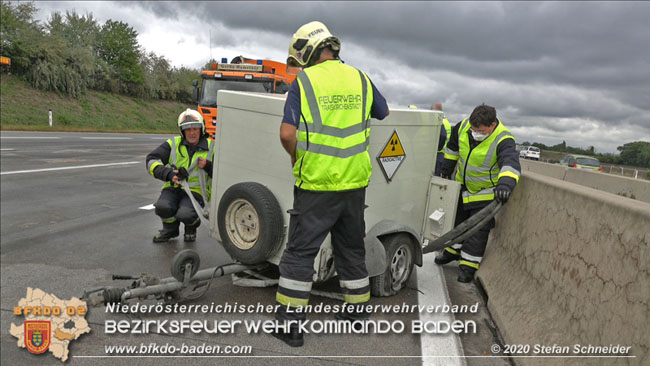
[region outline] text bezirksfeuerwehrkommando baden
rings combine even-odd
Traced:
[[[232,313],[237,314],[276,313],[282,304],[267,305],[259,303],[255,304],[240,304],[236,302],[221,304],[163,304],[106,304],[106,313],[122,313],[126,314],[143,313],[176,314],[200,313],[211,314],[225,314]],[[371,313],[474,313],[478,311],[478,302],[472,305],[450,305],[446,304],[436,305],[413,305],[404,303],[391,305],[387,304],[364,305],[361,309],[357,305],[356,310],[361,310]],[[326,304],[321,303],[297,308],[286,308],[291,312],[304,312],[332,314],[351,309],[355,306],[347,303],[339,304]]]

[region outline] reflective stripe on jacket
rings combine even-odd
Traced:
[[[293,171],[298,187],[306,190],[321,191],[340,191],[361,188],[367,186],[372,172],[371,160],[368,151],[370,128],[370,111],[373,99],[371,84],[367,76],[359,70],[335,60],[330,60],[305,69],[297,76],[301,97],[302,119],[298,129],[296,160]]]

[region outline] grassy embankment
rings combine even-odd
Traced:
[[[179,114],[187,108],[196,108],[196,106],[167,101],[150,101],[132,98],[117,94],[88,90],[81,100],[59,95],[54,92],[47,92],[34,89],[27,83],[14,76],[2,74],[0,81],[0,126],[2,130],[12,130],[102,132],[170,133],[177,132],[176,121]],[[48,108],[53,110],[53,127],[49,128]]]

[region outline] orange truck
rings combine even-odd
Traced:
[[[228,63],[226,58],[222,58],[221,63],[211,63],[211,69],[201,71],[202,82],[199,89],[198,80],[193,81],[194,90],[193,95],[194,102],[198,104],[198,110],[204,118],[207,133],[213,138],[216,130],[217,112],[217,92],[223,89],[228,90],[283,94],[287,92],[291,83],[295,80],[296,75],[289,72],[294,70],[287,70],[286,64],[274,61],[266,60],[249,59],[242,56],[237,56]]]

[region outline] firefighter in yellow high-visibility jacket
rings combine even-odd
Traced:
[[[442,172],[442,166],[444,163],[444,149],[447,145],[447,143],[451,136],[451,125],[447,117],[443,115],[442,123],[443,123],[442,127],[440,131],[438,149],[434,174],[436,176],[441,176]],[[442,111],[442,103],[436,103],[431,106],[431,110]]]
[[[179,115],[178,120],[179,136],[169,139],[147,155],[146,160],[147,171],[154,177],[164,182],[160,196],[155,205],[155,213],[161,218],[163,227],[153,238],[153,242],[166,242],[178,236],[180,223],[184,223],[184,242],[195,242],[197,230],[201,222],[198,214],[195,210],[188,195],[181,187],[181,180],[187,179],[192,194],[202,207],[210,200],[212,168],[212,163],[214,156],[214,145],[206,133],[203,118],[198,111],[189,109]],[[201,185],[200,170],[204,171],[206,179]]]
[[[302,68],[288,93],[280,133],[281,143],[290,156],[296,183],[294,187],[294,201],[290,219],[288,242],[279,264],[280,276],[276,300],[280,307],[275,319],[282,321],[289,320],[300,321],[306,319],[306,313],[295,311],[299,307],[307,305],[314,275],[314,260],[326,236],[331,233],[334,261],[346,303],[353,305],[353,311],[345,310],[337,314],[337,318],[345,320],[361,319],[369,315],[361,309],[370,299],[370,287],[365,263],[364,224],[365,190],[372,172],[371,161],[368,153],[371,117],[382,119],[390,113],[387,104],[365,73],[339,61],[340,41],[320,22],[312,22],[299,27],[290,43],[288,65]],[[294,348],[303,345],[303,335],[295,325],[272,334]]]
[[[519,180],[521,168],[514,137],[501,121],[497,119],[495,108],[485,105],[477,106],[468,119],[462,121],[452,128],[451,136],[444,151],[445,159],[442,168],[442,177],[450,178],[454,169],[458,163],[455,180],[462,184],[461,193],[456,219],[457,224],[477,213],[494,199],[506,203]],[[490,230],[495,226],[494,218],[481,229],[462,243],[457,243],[446,248],[435,259],[435,263],[440,265],[459,260],[460,273],[458,277],[458,282],[470,282],[479,268],[487,243]]]

